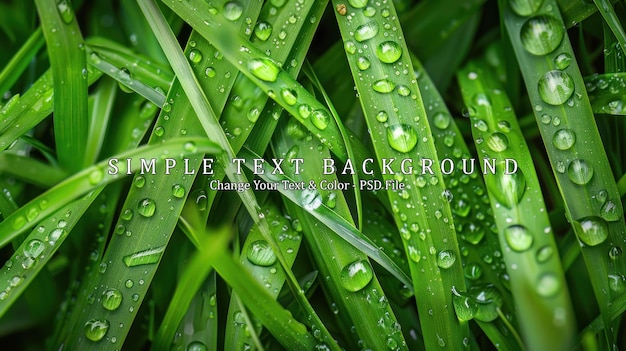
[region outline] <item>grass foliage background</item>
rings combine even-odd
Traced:
[[[626,305],[626,228],[622,203],[626,189],[626,120],[625,1],[593,0],[380,0],[178,0],[96,1],[39,0],[0,2],[0,245],[0,339],[18,350],[357,350],[614,350],[626,347],[622,319]],[[215,182],[253,185],[251,189],[215,190]],[[140,173],[140,159],[154,159],[157,172]],[[402,159],[411,159],[415,172],[401,172]],[[475,171],[463,174],[462,165],[476,158]],[[503,172],[507,159],[517,160],[518,170]],[[201,175],[206,158],[211,160],[212,175]],[[323,189],[320,184],[347,184],[346,189]],[[333,160],[337,172],[322,172],[327,161]],[[110,174],[112,158],[120,160],[117,174]],[[434,174],[420,172],[431,159]],[[282,183],[305,185],[300,189],[281,187]],[[260,191],[254,184],[279,187]],[[303,173],[293,165],[302,159]],[[340,174],[352,164],[354,173]],[[398,160],[386,168],[385,159]]]

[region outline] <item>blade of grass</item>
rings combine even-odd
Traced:
[[[267,251],[269,247],[262,235],[257,225],[253,225],[243,245],[239,259],[240,264],[252,275],[259,284],[267,289],[267,293],[276,300],[285,282],[285,274],[280,266],[276,265],[276,257],[271,253]],[[299,250],[302,237],[301,233],[295,231],[288,220],[274,201],[265,201],[263,208],[265,217],[271,224],[273,234],[291,269]],[[261,331],[257,318],[251,318],[252,322],[245,327],[241,325],[240,316],[242,312],[237,298],[231,298],[226,325],[225,342],[225,349],[241,349],[254,344],[251,333],[257,336]]]
[[[607,254],[612,247],[619,247],[624,240],[624,225],[623,209],[612,172],[594,120],[587,93],[558,9],[554,1],[544,1],[536,10],[535,17],[529,18],[530,13],[521,12],[522,16],[515,13],[508,3],[499,1],[504,14],[503,20],[517,56],[537,122],[564,201],[567,215],[579,240],[586,265],[594,289],[596,301],[608,327],[610,323],[608,307],[613,296],[617,294],[610,286],[609,281],[612,275],[626,270],[626,258],[621,256],[611,260]],[[606,328],[604,333],[610,346],[614,341],[613,328]],[[584,142],[576,139],[584,137]]]
[[[376,11],[372,18],[363,2],[350,2],[350,16],[336,15],[350,66],[373,142],[377,158],[406,160],[421,159],[422,166],[429,161],[435,166],[434,173],[418,177],[419,172],[402,170],[399,164],[389,166],[391,171],[382,172],[382,179],[385,184],[401,183],[401,187],[387,189],[395,221],[402,238],[411,273],[418,311],[427,349],[445,347],[460,349],[469,347],[469,330],[467,322],[459,320],[453,309],[445,306],[453,306],[453,289],[465,290],[460,254],[449,203],[443,198],[444,187],[431,131],[414,74],[407,47],[392,4],[370,4]],[[358,63],[364,59],[369,61],[369,67]],[[397,31],[387,31],[384,27],[395,27]],[[332,1],[335,6],[341,5],[339,1]]]
[[[325,225],[332,229],[335,233],[358,249],[380,265],[404,284],[411,288],[412,286],[411,281],[403,271],[385,253],[380,251],[376,245],[359,231],[353,225],[322,202],[315,190],[301,192],[287,187],[279,186],[276,190],[280,192],[283,196],[299,206],[304,208],[313,216]],[[261,179],[268,183],[290,184],[288,183],[299,184],[285,175],[281,175],[271,166],[266,161],[262,166],[262,174],[257,174]],[[240,152],[239,156],[247,160],[245,164],[251,171],[254,166],[252,160],[262,158],[245,147]]]
[[[110,79],[102,79],[98,85],[94,98],[93,105],[90,109],[90,114],[88,138],[86,147],[85,156],[87,158],[86,163],[90,164],[97,161],[104,143],[105,135],[109,124],[117,90],[117,86],[114,80]]]
[[[0,73],[0,94],[3,94],[11,88],[23,73],[36,55],[39,50],[44,43],[44,39],[42,29],[38,28],[29,38],[15,55],[12,56],[10,61],[5,66]]]
[[[451,206],[452,213],[461,251],[463,264],[463,272],[468,286],[473,296],[495,287],[502,303],[501,308],[508,313],[514,311],[513,300],[506,285],[510,279],[504,267],[500,245],[496,237],[492,235],[496,230],[488,196],[482,179],[474,172],[466,175],[461,166],[473,157],[456,123],[426,71],[417,58],[413,56],[411,58],[424,103],[429,123],[433,126],[432,131],[435,145],[439,159],[449,159],[461,167],[443,176]],[[474,319],[494,345],[500,345],[509,350],[520,349],[508,336],[508,332],[494,317],[481,314],[463,313],[461,318]],[[481,307],[486,309],[494,303],[481,302]],[[466,312],[461,304],[457,304],[461,312]],[[455,295],[456,301],[460,301],[459,296]],[[512,325],[518,324],[513,320]]]
[[[626,48],[626,34],[612,4],[610,0],[593,0],[597,7],[605,22],[609,27],[615,37],[622,48]]]
[[[471,62],[457,74],[466,106],[474,111],[471,116],[472,132],[481,160],[495,161],[497,165],[504,165],[507,159],[515,161],[519,168],[508,175],[502,168],[491,174],[485,163],[481,162],[484,176],[499,232],[499,236],[507,269],[518,318],[526,348],[530,350],[568,350],[571,346],[574,333],[574,315],[564,275],[540,187],[531,156],[507,97],[503,92],[502,88],[488,72],[476,63]]]
[[[0,152],[10,147],[15,140],[26,133],[38,124],[53,111],[54,90],[52,84],[52,72],[48,69],[21,97],[14,97],[13,103],[6,109],[3,117],[0,121]],[[92,84],[100,77],[101,73],[88,68],[87,73],[88,85]]]
[[[117,163],[117,172],[113,175],[114,169],[108,169],[109,161],[107,160],[85,169],[68,178],[61,183],[25,204],[0,223],[0,247],[4,246],[12,239],[34,226],[38,220],[45,218],[61,207],[77,197],[101,186],[117,180],[127,174],[137,171],[141,166],[139,162],[132,162],[128,170],[125,163]],[[164,155],[184,155],[195,154],[199,152],[214,153],[221,152],[221,149],[212,142],[205,139],[188,137],[176,139],[157,145],[143,147],[117,155],[118,160],[135,159],[159,159]]]
[[[71,172],[78,171],[86,166],[84,154],[87,141],[88,126],[87,81],[86,59],[82,35],[70,3],[66,1],[59,2],[52,0],[36,0],[35,2],[40,18],[44,36],[46,40],[53,76],[55,116],[54,121],[55,140],[58,160],[61,166]]]
[[[219,161],[226,170],[226,174],[231,181],[241,183],[247,183],[245,176],[236,170],[233,160],[236,157],[226,137],[218,123],[217,119],[204,93],[199,89],[197,80],[182,53],[170,29],[164,22],[162,14],[154,2],[147,0],[137,0],[144,13],[182,85],[199,120],[208,136],[217,139],[218,144],[226,151],[219,156]],[[267,223],[259,213],[259,207],[252,191],[249,189],[239,194],[244,205],[270,245],[277,256],[278,260],[287,273],[289,287],[296,296],[300,305],[307,313],[311,317],[313,325],[320,331],[322,341],[330,344],[332,348],[336,348],[334,341],[311,307],[299,286],[284,257],[281,253],[276,242],[271,236]],[[230,33],[237,33],[235,30]]]
[[[288,200],[285,205],[292,216],[299,219],[312,257],[322,276],[327,277],[321,283],[335,309],[334,313],[339,315],[346,331],[351,331],[345,336],[361,348],[370,348],[374,350],[389,348],[402,350],[407,348],[401,332],[395,328],[397,321],[385,295],[366,255],[344,240],[334,240],[334,232],[328,226],[320,226],[318,221],[308,214],[306,210]],[[331,190],[332,184],[339,184],[335,174],[323,174],[323,160],[331,158],[328,149],[318,149],[311,135],[302,131],[302,137],[294,137],[293,127],[284,122],[274,140],[273,147],[276,157],[288,159],[299,158],[306,160],[306,172],[297,175],[294,167],[285,167],[285,173],[295,181],[307,184],[317,183],[319,189],[314,196],[318,197],[317,201],[322,201],[352,226],[354,222],[343,194],[339,189]],[[294,121],[290,120],[291,124],[303,128]],[[328,261],[329,256],[334,259]]]

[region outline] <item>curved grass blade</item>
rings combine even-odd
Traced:
[[[626,259],[623,255],[610,259],[607,253],[614,247],[619,248],[624,241],[624,224],[623,208],[612,172],[594,120],[590,103],[561,17],[555,1],[545,1],[535,8],[535,13],[527,13],[524,8],[511,9],[511,4],[501,0],[500,5],[504,15],[503,20],[518,59],[541,134],[564,202],[568,218],[580,243],[583,256],[595,293],[595,297],[606,325],[611,324],[608,309],[611,300],[623,291],[622,287],[611,286],[612,276],[621,276],[626,269]],[[606,340],[611,346],[614,341],[612,328],[605,329]],[[539,38],[544,35],[549,35],[548,41]]]
[[[178,325],[183,318],[193,299],[195,294],[200,288],[212,269],[213,263],[219,253],[225,251],[229,240],[230,234],[228,229],[221,229],[210,235],[204,235],[199,251],[193,254],[183,271],[182,275],[176,285],[176,289],[170,302],[166,313],[155,337],[152,349],[157,350],[165,350],[170,349]],[[185,221],[182,217],[183,228],[190,229],[184,225]]]
[[[329,226],[319,226],[317,221],[307,213],[310,208],[302,207],[289,201],[285,205],[292,216],[299,219],[313,259],[320,274],[326,278],[321,283],[331,300],[334,311],[344,323],[345,330],[352,330],[346,336],[361,348],[377,350],[388,348],[399,350],[407,349],[406,343],[400,330],[396,329],[397,321],[370,263],[365,253],[361,252],[349,243],[342,240],[333,240],[335,234]],[[313,201],[308,202],[308,207],[314,207],[322,202],[354,227],[347,203],[340,189],[329,189],[340,184],[335,174],[323,174],[324,159],[330,159],[330,154],[327,149],[318,149],[310,134],[302,130],[298,133],[293,133],[294,128],[303,128],[294,121],[290,119],[291,126],[284,122],[273,143],[275,156],[286,159],[300,158],[306,161],[305,172],[296,175],[295,167],[285,167],[285,174],[295,181],[305,184],[318,184],[318,191],[313,191],[310,185],[307,196]],[[346,188],[353,184],[343,182]],[[328,261],[329,256],[334,259]]]
[[[117,81],[120,85],[125,87],[130,90],[136,92],[161,108],[165,102],[165,91],[169,91],[169,86],[170,82],[165,83],[155,87],[150,86],[145,82],[150,79],[150,77],[141,75],[138,77],[126,67],[119,67],[110,62],[106,57],[88,47],[88,52],[89,58],[88,63]],[[142,67],[145,65],[137,65],[137,67]],[[161,86],[166,89],[163,90]]]
[[[88,138],[85,155],[86,161],[90,164],[97,161],[103,146],[106,132],[109,124],[117,90],[117,86],[114,80],[110,79],[102,79],[98,85],[97,89],[94,95],[93,103],[90,107],[90,116]]]
[[[526,348],[530,350],[566,350],[571,347],[574,334],[574,315],[565,278],[545,206],[531,156],[507,97],[494,78],[477,64],[471,63],[457,74],[466,106],[474,111],[471,116],[473,138],[476,143],[487,188],[498,228],[500,241],[510,280],[511,291],[515,302],[517,315]],[[499,169],[492,173],[484,161],[494,162]],[[517,169],[506,169],[507,160],[514,160]]]
[[[352,1],[349,8],[350,16],[336,15],[350,66],[371,135],[377,158],[404,160],[420,160],[421,171],[407,170],[405,162],[401,165],[397,163],[383,170],[382,181],[386,184],[402,184],[397,187],[389,188],[387,192],[396,224],[402,237],[406,255],[409,259],[409,263],[418,311],[427,349],[445,347],[460,349],[469,347],[469,330],[467,322],[459,320],[453,309],[445,306],[453,306],[453,289],[465,290],[460,254],[449,204],[442,195],[444,190],[439,164],[430,129],[405,42],[392,4],[369,4],[375,11],[368,11],[364,3]],[[430,173],[423,168],[426,164],[435,168]],[[385,27],[396,27],[397,31],[387,31]],[[370,65],[359,64],[366,59]],[[341,5],[339,1],[332,1],[335,6]]]
[[[17,210],[0,223],[0,247],[4,246],[11,240],[34,226],[40,220],[47,217],[64,205],[79,196],[134,172],[141,166],[139,162],[132,162],[130,169],[125,162],[116,164],[117,169],[107,168],[109,164],[108,160],[82,170],[29,202]],[[188,137],[175,139],[156,145],[143,147],[117,155],[119,160],[136,159],[160,159],[163,155],[182,156],[201,152],[210,153],[217,153],[223,151],[212,142],[201,138]]]
[[[605,22],[608,26],[622,48],[626,48],[626,34],[618,16],[610,0],[593,0],[596,5]]]
[[[321,84],[321,83],[314,71],[312,65],[307,61],[305,72],[309,78],[315,85],[317,89],[321,92],[334,120],[337,125],[344,144],[345,146],[348,160],[356,160],[350,139],[349,132],[343,124],[337,112],[328,95]],[[362,227],[362,222],[363,218],[362,209],[362,200],[360,191],[355,185],[353,192],[355,200],[356,214],[356,227],[360,230]],[[359,184],[359,177],[356,171],[351,175],[353,184]]]
[[[10,147],[15,140],[26,133],[39,123],[46,117],[52,113],[53,109],[54,90],[52,84],[52,71],[48,70],[21,96],[13,96],[10,106],[5,105],[3,116],[0,120],[0,152]],[[101,72],[95,71],[88,67],[87,70],[87,78],[89,86],[100,77]]]
[[[276,258],[274,254],[268,251],[269,245],[264,239],[257,225],[253,225],[243,245],[239,262],[255,279],[259,284],[267,289],[267,293],[276,300],[285,282],[285,274],[281,267],[276,264]],[[263,210],[265,217],[271,225],[272,233],[291,268],[299,251],[302,238],[302,234],[293,229],[291,223],[281,212],[279,207],[272,201],[264,201]],[[226,326],[225,340],[224,344],[226,349],[236,350],[245,348],[255,344],[251,334],[260,334],[261,328],[257,318],[251,318],[251,323],[244,325],[241,321],[242,312],[237,299],[231,297]]]
[[[83,313],[75,313],[66,329],[69,336],[62,337],[72,347],[84,344],[88,347],[108,347],[106,342],[94,342],[95,337],[88,339],[82,331],[89,321],[98,320],[103,314],[103,306],[90,304],[90,296],[84,292],[94,288],[99,289],[104,286],[113,287],[137,298],[125,303],[128,314],[110,314],[108,321],[114,325],[121,325],[125,327],[109,331],[105,340],[120,343],[125,342],[133,320],[139,311],[161,258],[159,252],[154,252],[153,264],[143,266],[141,270],[127,265],[120,257],[125,256],[132,257],[139,252],[150,253],[146,248],[146,242],[151,243],[152,247],[163,248],[167,246],[178,221],[178,216],[190,192],[196,174],[201,171],[202,163],[200,154],[188,159],[188,168],[193,175],[183,175],[183,167],[176,167],[172,175],[164,173],[137,175],[124,204],[114,232],[118,235],[112,237],[102,262],[110,273],[96,276],[84,281],[81,294],[78,298],[77,309],[86,309]],[[178,80],[172,85],[148,143],[158,144],[182,135],[206,136]],[[212,82],[206,92],[216,107],[223,108],[227,95],[218,87],[222,86],[230,88],[235,76],[221,78]],[[187,57],[198,60],[200,56],[192,55],[193,49],[204,50],[208,47],[207,41],[197,41],[194,48],[189,41],[186,50]],[[240,22],[243,27],[244,18],[253,17],[259,6],[248,6]],[[139,208],[147,208],[149,216],[137,214]],[[177,164],[182,165],[185,160],[176,158]],[[225,68],[229,65],[219,64]]]
[[[227,177],[233,182],[247,183],[245,176],[235,168],[233,160],[236,157],[226,137],[218,123],[217,118],[203,91],[199,89],[199,85],[188,63],[182,54],[173,34],[165,22],[162,14],[154,2],[147,0],[137,0],[140,6],[154,31],[183,87],[195,112],[205,132],[210,137],[216,139],[225,152],[219,156],[219,161],[226,170]],[[242,202],[272,248],[288,277],[287,281],[290,288],[296,297],[300,305],[310,317],[313,327],[318,328],[321,341],[330,344],[330,348],[334,349],[338,347],[324,325],[310,305],[299,286],[277,244],[271,236],[267,223],[259,212],[259,206],[252,191],[249,189],[238,194],[241,198]],[[226,22],[228,26],[232,26],[231,22]]]
[[[43,31],[39,27],[29,38],[15,55],[12,56],[10,61],[5,66],[0,73],[0,94],[3,94],[11,88],[19,78],[20,76],[28,66],[39,50],[44,43]]]
[[[506,284],[510,281],[502,257],[502,250],[496,237],[491,234],[497,231],[490,206],[490,202],[483,182],[472,165],[472,155],[456,123],[426,71],[417,58],[413,55],[411,58],[424,104],[429,122],[431,126],[437,154],[440,160],[452,160],[453,164],[461,166],[443,174],[447,196],[451,205],[452,213],[462,255],[463,271],[467,285],[472,296],[477,296],[484,291],[492,291],[495,286],[498,296],[498,301],[502,301],[502,310],[508,313],[514,311],[513,301]],[[482,314],[460,313],[461,318],[473,319],[493,343],[509,350],[519,349],[520,345],[516,344],[508,335],[507,327],[497,319],[491,320],[495,317]],[[494,304],[481,302],[481,308],[490,309]],[[462,305],[458,304],[459,312],[465,312]],[[516,326],[516,320],[511,323]],[[459,301],[458,293],[455,298]]]
[[[48,188],[56,184],[62,180],[67,176],[66,172],[55,166],[49,165],[30,157],[21,156],[8,152],[0,153],[0,172],[6,175],[10,175],[29,183],[44,188]],[[42,179],[40,174],[46,174],[46,178]]]
[[[349,222],[335,212],[322,202],[318,204],[319,196],[315,191],[306,191],[302,192],[280,186],[277,189],[282,195],[297,205],[305,208],[311,215],[330,228],[343,239],[351,244],[380,265],[404,284],[412,288],[411,279],[383,252]],[[262,174],[257,175],[267,183],[278,183],[280,184],[297,183],[285,175],[281,175],[271,166],[265,161],[262,166]],[[239,156],[247,160],[244,164],[251,170],[254,168],[252,160],[262,158],[244,147],[240,152]],[[316,204],[312,207],[308,203]]]
[[[78,171],[86,166],[84,154],[88,130],[87,77],[86,60],[83,39],[73,9],[68,1],[58,2],[54,0],[36,0],[35,2],[40,18],[49,56],[53,75],[55,116],[54,121],[55,140],[58,158],[61,166],[71,172]],[[81,162],[76,162],[77,158]]]

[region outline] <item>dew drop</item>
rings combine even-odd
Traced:
[[[518,203],[519,203],[524,194],[526,188],[525,177],[521,169],[517,169],[514,173],[508,174],[503,170],[504,164],[502,163],[496,166],[496,174],[491,174],[486,177],[486,182],[491,194],[496,198],[496,200],[508,208],[512,208]]]
[[[205,70],[205,76],[209,78],[211,78],[215,77],[216,73],[215,69],[212,67],[207,67]]]
[[[127,267],[132,267],[142,265],[158,263],[164,250],[165,250],[165,246],[158,247],[137,252],[123,257],[123,261]]]
[[[572,95],[574,91],[574,82],[570,75],[564,72],[557,70],[553,70],[544,74],[540,80],[539,79],[538,88],[539,94],[542,100],[548,104],[557,106],[566,102]]]
[[[403,85],[398,85],[396,89],[396,92],[401,96],[406,97],[410,95],[411,93],[410,89],[407,86]]]
[[[560,284],[556,275],[552,273],[545,273],[540,275],[537,281],[536,285],[537,293],[541,296],[546,297],[550,297],[554,296],[559,292],[560,288]]]
[[[387,129],[387,136],[389,144],[393,149],[400,152],[407,153],[414,149],[417,143],[418,139],[417,133],[415,131],[411,126],[404,124],[399,124],[391,126]]]
[[[353,7],[356,9],[358,9],[362,8],[366,6],[368,2],[368,0],[348,0],[348,3]]]
[[[137,213],[138,213],[144,217],[148,218],[153,216],[156,210],[156,204],[153,199],[146,198],[138,202],[137,209]]]
[[[229,2],[224,5],[223,14],[226,19],[230,21],[234,21],[238,20],[241,16],[243,12],[243,7],[237,3],[235,2]]]
[[[146,181],[144,176],[138,176],[134,179],[133,183],[135,187],[139,188],[143,188],[143,185],[144,187]]]
[[[254,29],[254,33],[257,38],[262,41],[266,41],[270,36],[272,32],[272,27],[270,23],[263,21],[259,21],[256,25]]]
[[[548,15],[542,15],[531,18],[522,26],[520,35],[521,37],[522,44],[529,53],[539,56],[548,54],[552,52],[559,46],[563,39],[564,35],[564,30],[563,26],[558,19]]]
[[[576,184],[580,185],[584,185],[588,183],[592,179],[593,175],[593,169],[585,160],[579,159],[574,159],[569,165],[567,171],[568,176],[571,181]]]
[[[122,299],[122,294],[119,290],[114,288],[110,288],[103,292],[102,299],[101,303],[104,308],[110,311],[116,310],[121,305]]]
[[[109,322],[105,319],[91,319],[86,323],[84,327],[84,331],[86,338],[92,341],[100,341],[106,334],[109,328]]]
[[[379,111],[376,115],[376,117],[375,117],[377,121],[383,123],[387,121],[388,119],[388,114],[384,111]]]
[[[363,56],[360,56],[357,60],[357,67],[361,70],[367,70],[371,65],[370,60],[367,58]]]
[[[303,104],[298,107],[298,112],[300,116],[304,119],[308,118],[312,112],[312,108],[308,105],[307,104]]]
[[[451,250],[443,250],[438,253],[437,258],[437,265],[441,268],[445,269],[449,268],[454,264],[456,260],[456,256],[454,252]]]
[[[272,61],[267,58],[262,58],[258,59],[252,59],[248,64],[248,68],[253,75],[258,78],[264,81],[270,82],[274,82],[277,78],[280,71],[279,67]]]
[[[356,44],[352,41],[347,41],[346,43],[345,41],[344,47],[345,51],[349,54],[354,54],[356,51]]]
[[[382,79],[373,83],[372,86],[373,90],[380,93],[389,93],[393,91],[395,89],[396,85],[391,81],[387,79]]]
[[[536,258],[538,263],[544,263],[548,261],[552,256],[554,251],[552,247],[548,245],[545,245],[537,250],[536,254]]]
[[[324,110],[319,109],[321,110],[316,110],[312,112],[311,117],[311,121],[314,126],[320,130],[325,130],[328,126],[328,124],[330,120],[328,113]]]
[[[567,68],[568,68],[571,63],[572,59],[570,55],[566,53],[563,53],[558,55],[555,59],[555,65],[559,70],[563,70]]]
[[[200,341],[193,341],[189,343],[186,348],[185,351],[206,351],[208,350],[205,344]]]
[[[364,260],[358,260],[345,266],[340,272],[341,282],[344,288],[349,291],[354,292],[359,291],[365,287],[372,280],[373,276],[373,272],[371,267],[368,261]]]
[[[535,13],[541,6],[543,0],[510,0],[511,7],[515,13],[521,16],[529,16]]]
[[[185,189],[182,185],[178,184],[174,184],[172,187],[172,196],[174,196],[176,198],[183,198],[185,195]]]
[[[194,49],[190,50],[188,58],[192,63],[197,64],[201,62],[203,57],[202,53],[198,50],[197,49]]]
[[[496,152],[501,152],[505,151],[508,147],[508,138],[504,134],[499,132],[495,132],[488,137],[486,141],[487,146],[493,151]]]
[[[458,319],[463,322],[471,320],[475,317],[478,310],[478,306],[476,302],[470,297],[458,292],[453,288],[453,305]]]
[[[489,322],[498,318],[498,309],[502,306],[503,302],[502,297],[495,286],[491,284],[484,285],[480,285],[472,286],[468,291],[468,295],[476,301],[478,308],[476,312],[475,319],[485,322]]]
[[[319,193],[315,190],[309,189],[305,189],[301,194],[301,198],[303,206],[306,210],[311,211],[317,209],[322,203],[322,199]]]
[[[384,63],[394,63],[399,60],[402,54],[402,48],[397,42],[393,41],[386,41],[381,43],[377,46],[376,53],[379,60]]]
[[[433,117],[433,123],[437,128],[442,129],[442,130],[447,128],[450,124],[450,118],[448,114],[441,112],[437,112]]]
[[[247,259],[252,263],[258,266],[264,266],[264,267],[273,265],[277,259],[271,247],[267,241],[263,240],[257,240],[252,243],[248,249],[246,255]]]
[[[251,123],[255,123],[258,119],[260,115],[260,111],[259,108],[255,107],[253,107],[249,109],[247,113],[247,118]]]
[[[45,246],[43,242],[37,239],[33,239],[28,242],[24,248],[23,252],[25,256],[31,258],[35,259],[39,257],[43,252],[45,250]]]
[[[290,89],[282,89],[281,92],[281,96],[285,102],[287,104],[291,106],[295,105],[297,101],[297,96],[296,92]]]
[[[508,245],[515,251],[519,252],[523,252],[527,250],[532,246],[533,242],[533,237],[524,226],[520,225],[512,225],[504,230],[504,234]]]
[[[567,150],[571,148],[574,144],[576,140],[576,136],[574,131],[570,129],[559,129],[554,135],[552,140],[553,144],[557,149],[562,150]]]
[[[61,0],[61,1],[57,3],[57,9],[61,18],[64,23],[69,24],[73,21],[74,17],[74,15],[71,7],[69,3],[65,0]]]
[[[608,275],[609,287],[612,291],[618,294],[619,294],[623,293],[626,288],[626,277],[622,274],[617,273],[619,274],[610,274]]]
[[[51,245],[55,245],[57,241],[63,237],[67,234],[67,230],[60,228],[56,228],[50,232],[48,239],[48,243]]]
[[[581,219],[577,223],[580,227],[579,235],[579,239],[585,244],[589,246],[596,246],[602,243],[607,239],[608,235],[608,227],[606,222],[601,218],[595,216],[591,216]]]
[[[372,22],[367,23],[362,25],[358,27],[357,28],[354,34],[354,38],[359,42],[362,42],[370,39],[377,35],[378,33],[379,28],[377,22],[372,21]]]
[[[617,221],[621,218],[623,212],[620,207],[618,203],[609,200],[604,203],[600,211],[600,216],[605,220],[610,222]]]
[[[479,279],[482,275],[482,270],[481,266],[475,263],[468,263],[464,268],[464,274],[467,279],[471,280],[475,280]]]

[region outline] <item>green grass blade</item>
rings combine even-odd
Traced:
[[[44,43],[44,39],[42,29],[40,28],[33,33],[16,54],[12,56],[11,60],[5,66],[0,73],[0,94],[3,94],[13,86],[30,63]]]
[[[0,150],[4,150],[10,147],[15,140],[26,133],[39,123],[53,111],[54,93],[52,78],[52,72],[48,70],[21,96],[15,96],[13,101],[9,107],[5,105],[6,109],[1,113],[3,118],[0,122]],[[87,70],[88,80],[88,84],[93,84],[102,74],[98,71],[94,71],[89,68]]]
[[[13,153],[5,152],[0,154],[0,172],[6,175],[10,175],[29,183],[44,188],[49,188],[61,181],[67,176],[66,172],[55,166],[49,165],[30,157],[20,156]],[[36,175],[46,174],[46,178],[42,180],[41,176]]]
[[[280,186],[275,189],[292,202],[306,209],[310,214],[330,228],[338,235],[358,249],[380,265],[404,284],[408,286],[412,286],[411,281],[407,275],[397,266],[395,262],[384,253],[380,251],[376,245],[359,231],[353,225],[322,202],[318,193],[314,190],[301,192],[284,186]],[[266,161],[263,165],[263,174],[257,175],[266,182],[283,184],[292,183],[299,183],[286,176],[278,174]],[[246,165],[252,170],[253,159],[260,159],[260,156],[245,148],[240,151],[239,156],[247,160]]]
[[[317,268],[325,278],[322,283],[338,314],[343,322],[345,330],[354,327],[346,337],[353,340],[360,348],[370,348],[374,350],[389,348],[402,350],[407,348],[401,331],[395,328],[397,321],[370,263],[365,253],[358,250],[349,243],[342,240],[334,240],[335,234],[331,228],[319,226],[317,221],[305,209],[289,201],[286,205],[289,213],[300,221],[307,244]],[[275,156],[283,158],[301,158],[306,160],[307,171],[296,175],[294,167],[286,167],[285,173],[295,181],[307,184],[315,183],[319,185],[316,196],[351,225],[355,225],[346,201],[340,190],[324,189],[325,184],[339,184],[335,174],[323,174],[323,160],[331,157],[327,149],[318,150],[310,134],[305,133],[300,137],[293,137],[293,127],[284,122],[273,143]],[[329,255],[333,260],[328,260]]]
[[[284,284],[286,276],[281,267],[277,265],[275,256],[264,251],[269,247],[257,225],[253,225],[242,247],[239,262],[255,279],[260,285],[265,287],[269,295],[276,299]],[[265,201],[263,208],[265,217],[272,225],[272,234],[276,240],[291,269],[299,250],[302,238],[301,234],[293,229],[289,220],[281,213],[281,209],[272,201]],[[240,317],[242,312],[237,299],[231,298],[226,324],[225,349],[241,349],[253,344],[251,333],[259,334],[261,330],[257,325],[259,319],[253,318],[252,323],[245,327],[241,325]]]
[[[184,272],[177,284],[175,293],[170,302],[168,309],[156,335],[154,341],[152,348],[155,350],[164,350],[169,349],[179,324],[183,318],[194,296],[212,269],[213,262],[219,255],[219,253],[225,251],[230,234],[228,229],[221,229],[210,235],[205,235],[204,242],[201,246],[202,249],[194,254],[188,262]]]
[[[102,79],[99,84],[94,96],[93,105],[90,109],[90,118],[88,138],[85,154],[87,163],[91,164],[97,161],[102,149],[107,129],[110,122],[112,110],[115,100],[117,90],[117,86],[114,80],[110,79]]]
[[[611,1],[609,0],[594,0],[594,4],[595,3],[606,24],[608,25],[612,32],[615,37],[622,48],[626,48],[626,34],[618,16],[616,13]]]
[[[377,158],[419,160],[423,163],[430,161],[435,168],[431,175],[418,176],[412,171],[403,173],[399,165],[392,166],[382,177],[383,182],[400,181],[406,189],[389,189],[388,194],[396,224],[402,237],[406,255],[408,257],[419,315],[427,349],[443,347],[462,349],[469,346],[469,330],[467,322],[459,320],[453,309],[452,293],[454,289],[465,290],[461,261],[449,203],[443,198],[444,188],[437,155],[408,52],[393,6],[371,4],[375,11],[371,14],[362,2],[352,2],[349,9],[350,16],[336,15],[350,66],[373,142]],[[386,26],[396,27],[396,31],[385,31]],[[369,60],[370,65],[366,67],[358,62]],[[340,5],[339,1],[333,1],[334,6]],[[432,318],[437,315],[437,324]],[[419,170],[420,164],[414,164]]]
[[[220,163],[226,168],[226,174],[231,181],[241,183],[247,183],[245,176],[237,171],[233,161],[235,155],[226,137],[218,123],[217,119],[204,93],[199,89],[197,79],[182,53],[170,29],[164,21],[163,17],[156,4],[148,0],[138,0],[144,14],[148,20],[183,87],[195,112],[198,116],[203,128],[209,137],[216,139],[218,143],[225,151],[219,158]],[[255,222],[259,225],[263,234],[275,253],[281,265],[286,271],[290,288],[296,296],[301,306],[312,317],[312,322],[321,332],[321,339],[328,343],[334,343],[332,338],[313,310],[303,294],[284,257],[279,250],[277,244],[271,236],[267,223],[259,213],[259,207],[252,191],[249,189],[238,194],[241,198],[242,202]],[[226,22],[230,26],[230,22]]]
[[[501,167],[507,159],[515,161],[519,169],[509,175],[502,168],[494,174],[489,173],[489,169],[481,162],[482,167],[498,229],[516,308],[518,319],[526,348],[530,350],[566,350],[571,347],[574,333],[574,315],[563,271],[558,255],[558,251],[531,156],[514,114],[510,108],[511,104],[501,87],[489,73],[476,64],[471,63],[459,72],[458,79],[466,106],[474,111],[471,116],[472,132],[481,160],[493,160]]]
[[[499,1],[504,13],[503,20],[516,53],[545,147],[548,153],[558,185],[565,203],[566,212],[578,239],[594,290],[597,303],[608,326],[610,319],[608,308],[612,299],[621,293],[611,288],[609,282],[612,276],[626,269],[626,258],[620,255],[612,261],[606,253],[624,240],[624,225],[623,209],[612,171],[596,126],[586,90],[563,23],[554,1],[544,1],[535,11],[536,18],[530,18],[523,8],[517,12],[525,15],[519,16],[505,1]],[[605,330],[609,344],[613,343],[611,327]],[[576,140],[584,137],[584,142]]]
[[[87,87],[88,87],[85,51],[81,32],[70,3],[66,1],[59,2],[52,0],[37,0],[35,3],[38,10],[51,64],[53,75],[55,116],[54,121],[55,139],[58,159],[61,166],[71,172],[75,172],[86,166],[85,161],[75,163],[75,159],[84,160],[85,146],[87,142],[88,122]],[[69,95],[73,99],[68,99]]]
[[[11,240],[32,227],[40,220],[48,216],[73,199],[102,185],[107,184],[121,178],[130,172],[131,174],[139,169],[140,162],[132,162],[129,170],[124,161],[117,164],[117,172],[111,175],[115,170],[108,167],[110,161],[106,160],[79,172],[31,201],[0,222],[0,246],[4,246]],[[217,153],[222,151],[214,143],[205,139],[195,138],[178,138],[165,143],[152,146],[147,146],[123,153],[116,157],[120,160],[137,158],[152,159],[160,159],[164,154],[179,155],[195,154],[199,152]]]

